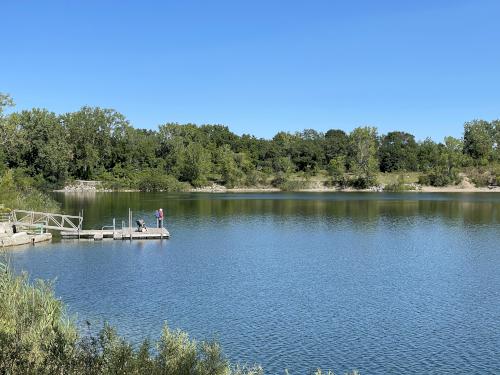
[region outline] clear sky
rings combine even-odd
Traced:
[[[135,127],[152,128],[166,122],[218,123],[227,125],[237,134],[248,133],[268,138],[280,130],[293,131],[312,128],[322,131],[337,127],[349,131],[360,125],[376,125],[381,133],[397,129],[412,132],[419,140],[429,136],[440,142],[445,135],[461,136],[463,123],[474,118],[494,119],[500,116],[500,0],[406,1],[396,0],[310,1],[234,0],[216,1],[22,1],[0,0],[0,92],[10,92],[17,104],[16,110],[42,106],[58,113],[77,110],[84,105],[108,107],[123,113]]]

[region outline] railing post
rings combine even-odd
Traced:
[[[129,209],[129,230],[130,242],[132,239],[132,212],[130,208]]]

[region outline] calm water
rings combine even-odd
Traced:
[[[57,195],[67,213],[84,212],[86,228],[97,228],[111,223],[113,216],[121,223],[131,206],[135,218],[143,217],[153,225],[155,208],[164,207],[172,239],[163,242],[65,241],[10,251],[14,268],[28,270],[34,277],[57,278],[56,292],[81,321],[87,319],[99,326],[106,318],[134,343],[147,336],[156,338],[164,321],[189,332],[195,338],[218,338],[232,362],[262,363],[267,373],[282,373],[286,367],[294,374],[310,373],[318,366],[340,372],[356,368],[363,374],[413,373],[500,374],[500,194],[493,194],[241,194],[196,194],[115,193],[86,196]]]

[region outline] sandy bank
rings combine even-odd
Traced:
[[[404,192],[412,193],[472,193],[500,193],[500,187],[473,187],[451,186],[439,187],[423,186],[416,190],[408,190]],[[191,189],[190,192],[219,193],[254,193],[277,192],[281,192],[281,189],[270,187],[248,187],[215,189],[208,187],[204,188]],[[315,188],[301,189],[295,192],[315,192],[319,193],[336,192],[383,192],[380,188],[362,189],[358,189],[350,188],[340,189],[333,187],[313,187]]]

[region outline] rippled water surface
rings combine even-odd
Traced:
[[[34,277],[56,279],[56,293],[82,321],[87,318],[98,326],[106,319],[134,343],[145,337],[156,338],[164,322],[187,331],[195,338],[218,338],[231,361],[263,364],[267,374],[282,373],[286,367],[293,374],[311,373],[317,366],[341,372],[357,368],[362,374],[423,373],[500,374],[500,194],[495,194],[218,194],[104,193],[93,195],[57,195],[66,213],[78,213],[83,208],[86,228],[96,228],[127,219],[129,206],[137,219],[143,216],[152,226],[154,209],[163,207],[167,214],[166,224],[172,235],[169,241],[55,241],[51,244],[20,248],[9,252],[14,268],[28,270]]]

